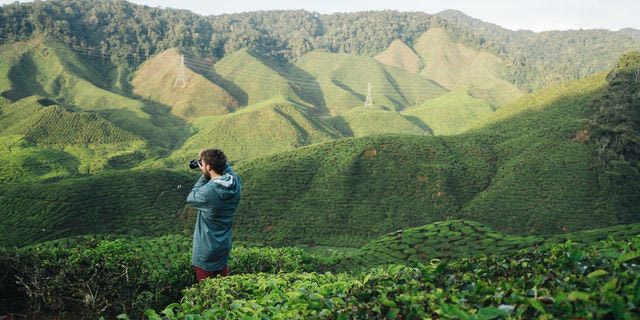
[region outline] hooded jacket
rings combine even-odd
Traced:
[[[240,200],[242,184],[241,180],[231,167],[227,165],[222,176],[212,179],[207,179],[204,174],[198,180],[187,198],[187,203],[198,210],[193,239],[192,265],[208,271],[217,271],[222,269],[227,265],[232,243],[232,227],[236,209]]]

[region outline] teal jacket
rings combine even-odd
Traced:
[[[223,269],[227,264],[232,242],[232,227],[236,209],[240,200],[242,181],[228,164],[222,176],[209,180],[203,175],[198,180],[187,198],[187,203],[198,210],[193,239],[192,265],[208,271],[217,271]]]

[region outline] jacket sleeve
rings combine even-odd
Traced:
[[[206,209],[208,201],[206,195],[206,186],[205,186],[208,181],[204,175],[202,175],[199,180],[198,180],[189,194],[187,198],[187,203],[193,207],[197,209]]]

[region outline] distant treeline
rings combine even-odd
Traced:
[[[119,0],[108,1],[88,0],[61,0],[11,4],[0,7],[0,35],[2,41],[10,41],[39,34],[94,55],[107,55],[115,60],[125,61],[134,66],[155,53],[176,46],[187,54],[218,59],[241,48],[250,48],[279,58],[284,62],[294,60],[312,50],[322,50],[372,56],[382,51],[395,39],[401,39],[410,45],[437,19],[437,24],[446,30],[453,39],[475,48],[487,50],[503,58],[510,68],[509,79],[523,88],[536,88],[546,84],[574,79],[611,67],[610,63],[627,51],[640,48],[640,41],[632,33],[600,30],[563,31],[536,33],[529,31],[513,31],[469,17],[459,12],[450,10],[433,15],[419,12],[375,11],[352,13],[320,14],[303,10],[289,11],[266,11],[210,16],[203,16],[184,10],[152,8]]]

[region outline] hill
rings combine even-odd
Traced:
[[[182,210],[188,188],[181,185],[189,185],[195,180],[195,176],[161,170],[147,171],[130,170],[106,173],[94,176],[68,179],[49,183],[22,184],[13,186],[4,186],[0,191],[0,242],[7,246],[22,246],[70,236],[107,233],[137,235],[161,235],[182,232],[182,227],[188,225],[185,214]]]
[[[110,122],[93,113],[68,111],[66,108],[55,105],[43,106],[41,102],[47,100],[41,97],[32,96],[4,106],[0,106],[0,135],[21,134],[27,141],[43,144],[78,144],[115,143],[128,141],[141,140],[141,138],[116,126]]]
[[[433,82],[406,71],[384,65],[372,58],[346,54],[322,52],[309,52],[295,63],[296,67],[306,72],[314,78],[321,89],[324,100],[324,104],[332,116],[358,106],[364,106],[369,82],[372,87],[372,98],[374,105],[391,110],[399,110],[447,92],[443,88]]]
[[[171,107],[171,113],[179,117],[190,120],[202,116],[222,114],[232,111],[238,107],[238,102],[227,92],[198,73],[187,67],[182,68],[186,83],[177,83],[178,74],[181,64],[181,55],[177,49],[168,49],[156,55],[143,63],[136,72],[131,81],[134,93],[146,98]]]
[[[472,97],[466,89],[461,88],[454,90],[435,98],[428,100],[416,107],[405,110],[402,114],[412,121],[423,123],[431,129],[435,135],[447,135],[459,133],[468,129],[483,119],[489,116],[494,112],[494,108],[486,101]]]
[[[327,141],[340,137],[340,133],[322,121],[312,116],[308,108],[280,97],[267,100],[255,105],[246,107],[237,112],[226,115],[214,117],[206,117],[196,120],[193,124],[196,132],[185,142],[183,146],[172,154],[169,161],[181,167],[190,159],[196,156],[200,150],[213,147],[222,149],[231,161],[246,160],[293,149],[310,144]]]
[[[373,58],[384,64],[402,69],[412,73],[417,74],[422,68],[420,57],[408,46],[400,39],[396,39],[391,43],[387,49]]]
[[[40,38],[27,41],[1,45],[0,54],[3,58],[0,65],[0,95],[12,101],[34,95],[46,98],[75,111],[88,111],[93,112],[123,129],[165,147],[175,144],[183,137],[182,122],[168,115],[168,111],[160,106],[147,104],[118,93],[118,89],[111,86],[112,80],[103,73],[99,63],[86,61],[85,57],[55,43],[49,43]]]
[[[415,228],[401,230],[385,235],[370,242],[364,246],[355,254],[345,257],[341,263],[346,266],[368,266],[384,264],[409,264],[428,263],[433,259],[447,260],[486,255],[505,254],[512,254],[521,249],[538,247],[549,244],[565,242],[569,240],[577,244],[584,244],[588,245],[598,241],[609,239],[623,240],[632,238],[640,235],[640,223],[548,236],[532,236],[522,237],[503,234],[476,222],[461,220],[451,220],[438,222]]]
[[[420,71],[421,75],[438,83],[449,90],[461,88],[467,89],[472,96],[486,101],[495,106],[500,106],[512,101],[522,95],[521,91],[507,80],[507,66],[500,58],[486,51],[470,48],[461,43],[454,42],[443,28],[432,26],[414,43],[414,49],[422,59],[425,67]]]
[[[510,117],[460,135],[431,137],[390,135],[341,140],[307,147],[242,164],[238,169],[246,181],[244,198],[239,208],[237,236],[248,241],[277,244],[304,243],[340,246],[364,244],[366,240],[390,231],[452,218],[478,221],[502,232],[522,235],[562,233],[634,222],[638,218],[618,204],[619,199],[608,194],[608,186],[597,183],[607,169],[597,164],[596,146],[581,138],[579,134],[587,125],[587,120],[594,111],[589,102],[607,88],[603,74],[561,86],[548,88],[522,98],[502,111]]]
[[[282,69],[278,62],[253,50],[246,49],[242,49],[224,57],[213,65],[212,70],[209,76],[213,81],[219,85],[236,98],[239,103],[244,106],[251,105],[267,100],[276,96],[283,96],[299,103],[305,101],[297,95],[299,91],[286,77],[286,70]]]
[[[416,124],[408,120],[401,114],[395,111],[390,111],[381,109],[361,107],[356,107],[330,119],[330,123],[345,136],[361,137],[375,134],[394,133],[399,133],[423,135],[432,133],[430,128],[420,123]]]

